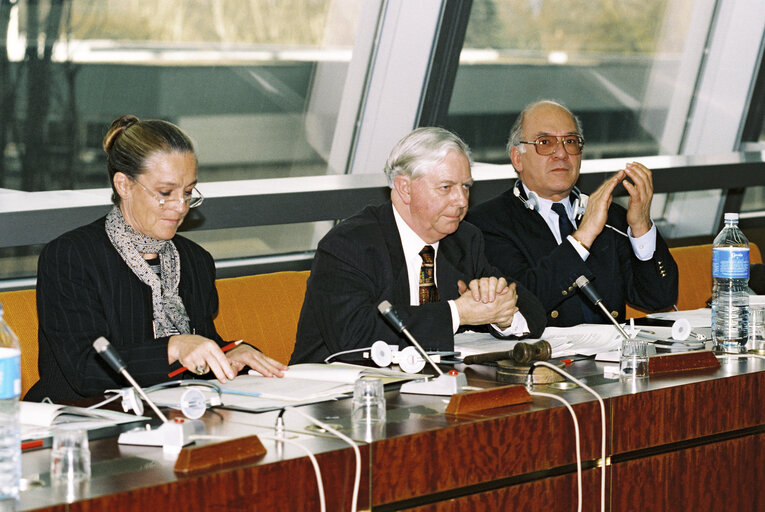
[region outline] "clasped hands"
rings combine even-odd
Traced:
[[[235,378],[242,369],[249,367],[267,377],[282,377],[287,367],[281,363],[265,355],[251,346],[242,344],[225,353],[221,349],[214,341],[202,336],[194,334],[172,335],[168,342],[168,364],[178,361],[185,367],[198,374],[205,374],[211,371],[220,381],[224,383]]]
[[[585,213],[577,230],[571,235],[588,250],[596,238],[602,231],[607,221],[608,211],[612,201],[612,195],[619,182],[623,184],[630,197],[627,212],[627,222],[631,229],[633,237],[638,238],[648,232],[652,226],[650,211],[653,192],[652,173],[648,168],[636,161],[627,165],[613,176],[605,181],[598,189],[589,196]]]
[[[455,302],[459,315],[461,325],[473,325],[494,324],[503,330],[511,326],[513,318],[518,309],[516,305],[517,300],[516,287],[515,283],[508,284],[504,277],[485,277],[478,279],[474,279],[467,285],[460,279],[457,284],[460,296]]]

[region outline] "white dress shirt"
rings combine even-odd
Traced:
[[[657,233],[655,225],[652,220],[652,227],[647,233],[640,237],[633,237],[631,229],[628,227],[627,234],[607,224],[603,229],[612,229],[622,236],[627,237],[632,245],[633,251],[637,258],[642,261],[646,261],[652,258],[656,247],[656,239]],[[562,243],[558,220],[558,215],[552,209],[553,201],[537,196],[538,212],[545,221],[559,245]],[[586,248],[570,235],[566,238],[572,245],[583,260],[586,261],[590,253]],[[567,197],[559,203],[564,205],[570,221],[576,231],[575,212],[574,205]],[[529,197],[529,190],[524,183],[522,184],[527,197]]]
[[[393,205],[393,211],[402,245],[406,263],[409,285],[410,305],[419,306],[419,283],[422,258],[419,253],[425,245],[431,245],[434,249],[434,279],[437,288],[437,258],[439,242],[428,244],[419,237],[403,219]],[[514,316],[510,327],[504,330],[491,323],[496,331],[506,336],[513,335],[521,336],[529,332],[527,321],[519,311]],[[456,333],[460,325],[460,319],[457,307],[454,300],[447,300],[451,311],[453,332]]]

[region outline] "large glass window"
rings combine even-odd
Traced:
[[[510,126],[525,105],[538,99],[556,99],[563,102],[581,118],[584,128],[588,158],[657,154],[665,143],[665,132],[670,114],[670,101],[677,101],[689,83],[694,83],[708,26],[698,1],[695,14],[693,0],[572,0],[563,3],[552,0],[474,0],[448,114],[447,125],[465,138],[474,151],[477,160],[499,163],[509,162],[504,148]],[[703,26],[701,37],[695,37],[696,26]]]
[[[335,155],[331,172],[328,165],[338,113],[344,100],[358,97],[364,77],[347,77],[351,59],[368,60],[369,48],[354,49],[363,7],[363,0],[22,0],[0,2],[0,35],[5,43],[0,51],[0,192],[109,188],[101,141],[113,119],[127,113],[143,118],[161,118],[178,124],[194,140],[199,160],[200,189],[204,192],[204,182],[314,175],[344,172],[342,155]],[[193,232],[189,234],[220,259],[311,250],[317,235],[315,224],[297,224],[288,226]],[[34,276],[38,247],[0,248],[0,278]]]
[[[7,45],[1,56],[0,90],[4,91],[0,133],[0,147],[4,155],[0,172],[0,187],[24,190],[72,189],[107,186],[100,144],[111,120],[123,114],[165,119],[179,124],[196,141],[203,181],[319,174],[326,173],[326,161],[358,23],[361,0],[246,1],[234,0],[67,0],[21,1],[1,3],[0,30]],[[322,95],[312,94],[320,87]]]

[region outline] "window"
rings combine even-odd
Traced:
[[[93,155],[112,120],[123,114],[162,118],[180,125],[196,142],[203,182],[327,173],[326,161],[358,23],[361,1],[332,1],[252,2],[221,0],[88,0],[20,2],[16,6],[0,12],[7,24],[8,60],[0,77],[2,91],[14,90],[5,106],[12,115],[0,121],[0,144],[6,156],[0,177],[0,187],[24,190],[76,189],[107,186],[102,155]]]
[[[584,128],[587,158],[656,154],[666,145],[664,131],[670,120],[670,100],[678,101],[685,84],[695,82],[705,40],[696,38],[696,25],[703,25],[706,34],[709,19],[693,10],[705,12],[691,0],[627,0],[616,2],[600,0],[573,0],[564,3],[541,0],[474,0],[448,114],[447,127],[462,135],[474,151],[476,160],[497,163],[509,162],[504,148],[511,125],[525,105],[538,99],[558,99],[580,117]]]
[[[101,142],[112,120],[125,113],[144,118],[161,118],[178,124],[193,139],[198,154],[200,189],[204,192],[204,182],[345,173],[343,165],[328,165],[338,113],[345,97],[357,97],[364,78],[347,79],[351,59],[369,60],[369,48],[354,49],[359,23],[370,23],[363,29],[373,33],[376,20],[361,17],[363,0],[240,1],[236,0],[22,0],[0,7],[0,26],[8,47],[0,56],[0,91],[14,91],[5,97],[0,132],[0,192],[109,188]],[[327,230],[326,222],[318,228],[312,224],[195,232],[188,234],[212,252],[217,259],[311,250],[319,230]],[[39,247],[0,248],[0,277],[34,276]],[[335,163],[346,159],[335,155]]]

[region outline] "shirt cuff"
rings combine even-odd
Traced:
[[[503,330],[495,324],[491,324],[492,328],[503,336],[521,336],[529,333],[530,332],[527,321],[520,311],[519,311],[514,314],[511,326]]]
[[[458,311],[456,304],[454,300],[449,300],[448,302],[451,312],[453,332],[455,335],[460,325],[460,319]]]
[[[572,245],[575,249],[583,261],[586,261],[590,253],[587,249],[571,235],[567,235],[567,239]]]
[[[657,230],[654,222],[652,220],[652,225],[650,230],[642,236],[637,238],[633,237],[631,228],[628,227],[629,240],[632,246],[634,254],[639,260],[644,261],[650,260],[654,254],[656,246]]]

